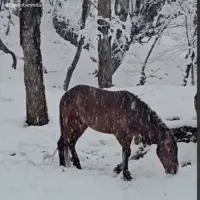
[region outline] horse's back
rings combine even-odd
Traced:
[[[68,97],[68,101],[66,105],[68,107],[67,109],[71,111],[71,115],[75,115],[91,128],[92,128],[100,132],[104,132],[109,133],[115,132],[118,130],[127,128],[129,126],[131,118],[127,105],[130,104],[129,92],[123,91],[110,91],[97,88],[91,86],[83,85],[77,85],[69,90],[66,94]]]
[[[72,88],[68,91],[68,96],[74,101],[75,99],[75,101],[79,100],[79,103],[85,104],[89,104],[95,106],[101,106],[106,109],[116,107],[114,106],[119,106],[124,109],[127,109],[132,106],[130,106],[132,101],[136,100],[135,96],[131,93],[127,91],[123,90],[113,91],[105,90],[91,86],[85,85],[76,85],[76,86]]]

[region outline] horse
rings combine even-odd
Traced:
[[[64,93],[60,100],[59,108],[60,126],[61,135],[57,143],[59,158],[59,165],[65,167],[71,163],[78,169],[82,169],[78,155],[75,147],[76,143],[88,127],[96,131],[108,134],[112,134],[115,136],[122,148],[122,162],[115,167],[113,171],[119,175],[123,170],[123,179],[126,181],[131,181],[132,177],[128,167],[128,163],[131,152],[131,145],[133,137],[140,138],[143,143],[149,145],[156,144],[157,148],[156,153],[165,170],[165,173],[174,175],[177,174],[179,164],[177,155],[178,151],[176,140],[170,130],[150,107],[136,95],[124,90],[116,91],[112,91],[101,89],[86,85],[77,85]],[[68,156],[70,151],[72,157]]]

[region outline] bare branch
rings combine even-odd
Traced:
[[[146,78],[145,69],[149,58],[158,40],[161,38],[164,31],[168,26],[173,18],[172,16],[171,19],[170,18],[167,22],[166,21],[162,27],[161,27],[159,32],[155,38],[155,39],[149,51],[142,67],[141,72],[141,77],[139,83],[138,82],[137,86],[142,85],[144,85],[146,81]]]
[[[4,53],[9,54],[12,56],[13,61],[12,68],[16,69],[17,63],[17,59],[15,55],[12,51],[8,49],[1,39],[0,40],[0,51],[1,49]]]
[[[67,91],[69,86],[69,84],[71,80],[71,78],[76,67],[80,57],[82,50],[84,42],[84,38],[85,39],[82,35],[80,39],[81,40],[79,40],[76,53],[72,62],[69,68],[68,69],[64,83],[64,85],[63,87],[65,91]],[[90,5],[90,1],[88,0],[83,0],[82,9],[82,16],[80,21],[81,23],[80,28],[82,31],[85,27],[85,24],[89,13]]]

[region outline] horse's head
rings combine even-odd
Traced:
[[[165,173],[168,174],[176,174],[178,171],[179,164],[178,159],[178,149],[176,141],[174,137],[169,133],[167,133],[167,135],[165,138],[165,139],[160,140],[157,145],[157,154],[165,170]]]

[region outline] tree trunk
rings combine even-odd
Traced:
[[[185,75],[183,79],[183,84],[181,85],[186,86],[187,85],[190,72],[192,67],[194,67],[193,64],[194,66],[193,62],[195,55],[194,50],[191,54],[191,50],[189,48],[189,52],[186,56],[188,58],[185,59],[188,59],[189,56],[190,58],[190,63],[187,64],[185,72]]]
[[[126,28],[123,24],[121,29],[117,29],[116,33],[116,37],[113,43],[112,48],[112,75],[114,74],[121,64],[125,55],[125,51],[126,53],[129,49],[130,45],[132,41],[127,41],[129,40],[125,37],[123,37],[123,33],[122,30]],[[129,6],[129,0],[121,0],[120,5],[120,10],[118,14],[119,15],[119,19],[123,22],[126,22],[128,16]],[[125,42],[122,41],[126,40],[125,41]]]
[[[120,1],[121,0],[115,0],[115,5],[114,9],[115,11],[115,15],[119,15]]]
[[[126,53],[129,49],[134,40],[139,34],[143,35],[143,37],[147,36],[147,34],[152,36],[157,34],[153,32],[149,33],[148,31],[148,27],[151,27],[155,17],[157,16],[166,0],[157,0],[153,1],[149,0],[145,1],[136,0],[131,0],[132,4],[132,8],[130,16],[131,17],[133,18],[132,26],[130,34],[130,40],[127,39],[129,38],[120,38],[122,37],[126,37],[121,34],[121,30],[118,30],[118,33],[116,34],[116,38],[112,46],[112,71],[112,75],[117,71],[121,64]],[[55,14],[53,18],[53,24],[56,31],[61,37],[67,41],[70,41],[72,45],[78,46],[78,37],[77,30],[72,29],[74,28],[69,28],[69,25],[64,21],[60,21],[59,17]],[[126,10],[122,12],[121,9],[121,4],[123,9],[124,8],[129,4],[125,3],[124,6],[122,2],[129,2],[130,0],[115,0],[115,13],[116,15],[120,15],[121,18],[125,19],[127,15],[130,8],[126,8],[129,10]],[[134,17],[139,15],[142,16],[139,22],[140,23],[135,23]],[[83,49],[87,49],[92,48],[89,44],[88,42],[87,44],[83,45]],[[95,71],[93,74],[95,74],[95,77],[98,77],[98,72]],[[102,4],[103,4],[104,0],[103,2],[98,1]],[[126,41],[124,44],[121,42]],[[134,8],[136,9],[134,11],[133,8]],[[151,7],[151,9],[148,8]]]
[[[80,40],[79,40],[76,53],[72,62],[69,68],[68,69],[64,83],[64,90],[67,91],[69,86],[69,84],[71,80],[71,78],[76,67],[78,63],[82,50],[82,48],[84,44],[84,38],[85,37],[81,36]],[[85,28],[85,24],[89,13],[90,7],[90,1],[88,0],[83,0],[82,9],[82,14],[81,21],[80,30],[83,30]]]
[[[110,30],[110,26],[108,22],[104,19],[106,18],[110,20],[111,18],[111,0],[98,0],[98,16],[100,17],[97,22],[98,24],[98,32],[99,30],[98,38],[99,36],[98,43],[98,82],[99,88],[108,88],[112,86],[112,77],[111,68],[112,64],[111,55],[111,41]]]
[[[146,76],[145,69],[147,65],[148,60],[151,54],[152,53],[155,46],[157,42],[161,37],[164,31],[167,27],[171,20],[170,21],[163,25],[164,26],[160,28],[162,29],[160,30],[155,38],[155,39],[149,51],[142,67],[141,72],[141,77],[139,83],[138,82],[137,86],[144,85],[146,82]]]
[[[41,126],[47,124],[49,120],[48,118],[48,114],[45,93],[45,87],[43,81],[43,76],[42,57],[40,47],[41,40],[40,35],[40,27],[42,12],[42,5],[40,0],[21,0],[21,4],[37,4],[34,6],[23,6],[20,11],[20,45],[22,46],[24,55],[24,79],[26,94],[26,121],[28,125]]]
[[[132,25],[130,35],[130,40],[124,36],[123,37],[122,30],[126,28],[123,24],[122,29],[117,29],[116,38],[114,42],[113,41],[112,50],[112,75],[116,72],[122,63],[123,59],[125,56],[134,40],[139,34],[143,34],[145,37],[145,32],[152,35],[153,36],[154,34],[148,32],[149,27],[153,24],[154,18],[157,16],[165,2],[165,0],[158,0],[150,1],[152,0],[143,1],[137,0],[131,2],[135,4],[135,10],[132,9],[130,16],[131,17],[133,17]],[[130,10],[129,5],[130,0],[121,0],[119,16],[119,19],[123,22],[127,21],[126,20],[128,15],[128,11]],[[139,22],[135,23],[134,17],[139,15],[141,16]]]

